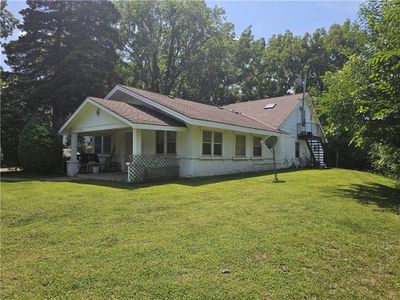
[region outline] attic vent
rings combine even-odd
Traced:
[[[276,105],[276,103],[273,103],[265,105],[264,109],[271,109],[275,107]]]
[[[169,98],[174,99],[175,99],[175,97],[171,95],[168,95]]]
[[[223,107],[222,106],[218,106],[219,109],[223,109]]]

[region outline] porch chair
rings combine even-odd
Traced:
[[[117,171],[119,170],[119,164],[116,159],[115,152],[115,144],[112,151],[112,152],[109,157],[106,158],[103,164],[103,167],[104,171],[108,172]]]
[[[79,172],[82,173],[91,173],[94,165],[98,165],[99,164],[99,160],[97,154],[93,153],[81,153],[78,158],[79,160]]]

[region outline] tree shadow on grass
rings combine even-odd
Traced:
[[[227,175],[211,176],[204,177],[184,178],[168,179],[160,180],[153,182],[140,183],[114,182],[102,181],[94,180],[72,181],[76,183],[98,185],[116,188],[124,189],[135,190],[148,187],[159,186],[170,184],[174,184],[186,186],[191,187],[196,187],[230,181],[253,178],[263,176],[274,175],[273,171],[266,171],[262,172],[243,173]],[[279,171],[279,174],[289,173],[303,170],[305,169],[284,169]],[[279,183],[284,183],[285,181],[279,179]],[[272,178],[271,181],[267,181],[272,183]]]
[[[376,183],[370,184],[353,184],[348,188],[336,189],[332,192],[342,197],[349,198],[353,199],[364,205],[374,204],[383,209],[400,214],[400,184],[393,187]]]
[[[63,181],[72,183],[94,185],[107,187],[120,189],[135,190],[144,188],[169,184],[174,184],[192,187],[196,187],[230,181],[253,178],[263,176],[274,175],[273,169],[269,171],[233,174],[229,175],[211,176],[206,177],[184,178],[161,180],[154,182],[132,184],[127,182],[121,182],[101,180],[91,179],[80,179],[78,178],[63,180],[67,177],[60,178],[57,181],[57,178],[52,179],[46,178],[46,179],[38,177],[34,178],[26,178],[18,181],[39,181],[46,182],[48,181],[63,182]],[[301,171],[306,171],[311,169],[297,169],[289,168],[287,169],[282,169],[277,172],[279,176],[283,174]],[[280,176],[278,183],[286,183]],[[272,182],[273,178],[271,178],[271,181],[267,180],[266,182]]]

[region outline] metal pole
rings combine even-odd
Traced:
[[[306,72],[304,73],[303,90],[302,107],[302,125],[305,126],[305,101],[306,85],[307,79]]]
[[[274,148],[276,147],[272,147],[273,157],[274,173],[275,178],[275,182],[279,181],[278,180],[276,169],[275,154]]]
[[[336,153],[336,168],[338,168],[338,164],[339,154],[339,150],[337,150]]]

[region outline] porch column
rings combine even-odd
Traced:
[[[142,146],[141,143],[141,130],[139,129],[133,128],[132,131],[132,155],[140,155]],[[134,167],[134,163],[131,159],[127,164],[128,168],[128,182],[134,182],[138,181],[138,177],[140,173],[139,169],[137,169],[141,167],[140,166],[136,164]]]
[[[132,135],[132,155],[140,155],[142,146],[141,143],[142,140],[141,135],[141,129],[139,129],[133,128]]]
[[[74,176],[78,174],[79,170],[79,162],[77,158],[77,136],[78,136],[76,132],[72,132],[74,133],[71,133],[71,156],[69,161],[67,161],[67,175],[70,176]]]

